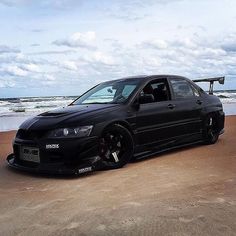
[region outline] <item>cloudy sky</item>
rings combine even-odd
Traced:
[[[227,79],[226,84],[220,89],[236,89],[236,0],[119,0],[115,1],[105,0],[43,0],[39,1],[27,0],[0,0],[0,97],[36,96],[57,95],[78,95],[85,90],[101,81],[139,74],[177,74],[193,78],[225,75]]]

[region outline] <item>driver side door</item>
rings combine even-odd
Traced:
[[[171,99],[171,95],[167,78],[163,78],[161,79],[155,79],[147,84],[143,89],[139,95],[140,97],[145,92],[153,95],[154,101],[141,104],[136,114],[136,143],[141,146],[146,144],[156,144],[160,143],[164,140],[168,139],[173,136],[173,126],[175,122],[175,110],[173,109],[173,105]]]

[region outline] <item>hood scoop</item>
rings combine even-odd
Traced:
[[[40,114],[37,116],[50,117],[58,117],[64,115],[65,115],[65,113],[59,112],[46,112],[41,114]]]
[[[39,114],[38,117],[58,118],[60,117],[67,116],[80,115],[92,112],[106,109],[106,108],[114,106],[114,104],[93,104],[89,105],[77,105],[60,108]]]

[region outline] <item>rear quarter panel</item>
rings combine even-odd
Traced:
[[[205,118],[208,114],[212,114],[216,115],[218,123],[218,126],[219,132],[223,130],[224,129],[225,115],[223,110],[223,106],[220,100],[217,96],[213,95],[204,94],[204,103],[205,105],[203,111]]]

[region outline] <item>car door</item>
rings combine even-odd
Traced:
[[[183,78],[176,77],[168,78],[170,86],[172,95],[172,101],[175,120],[175,136],[183,137],[187,137],[189,141],[193,141],[201,136],[202,120],[202,112],[203,102],[201,98],[200,94],[197,89],[187,79]]]
[[[149,144],[153,143],[154,144],[173,137],[173,125],[175,122],[175,110],[173,109],[173,105],[171,99],[171,94],[168,82],[166,77],[161,79],[155,79],[150,82],[146,85],[138,96],[142,96],[142,93],[147,93],[152,94],[155,99],[153,102],[141,103],[137,111],[136,118],[136,143],[139,145]],[[162,93],[159,88],[162,87]]]

